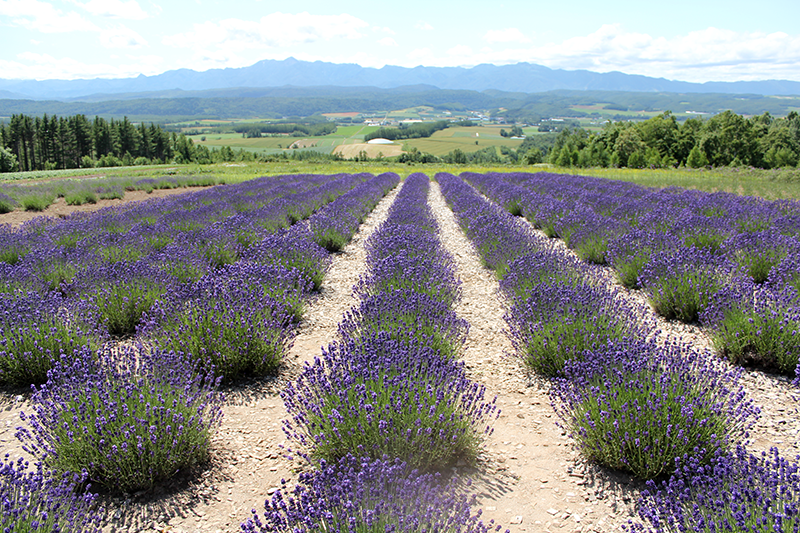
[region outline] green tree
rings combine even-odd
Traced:
[[[689,153],[686,163],[690,168],[700,168],[708,166],[708,159],[705,154],[700,148],[699,146],[694,146]]]
[[[630,125],[621,130],[618,135],[614,145],[614,151],[618,154],[619,162],[619,166],[626,167],[635,167],[639,168],[644,165],[644,160],[637,159],[634,165],[629,163],[629,159],[633,153],[641,152],[643,159],[643,154],[646,149],[646,145],[642,140],[638,130],[632,123]]]
[[[8,149],[0,145],[0,173],[13,172],[17,171],[19,167],[18,164],[16,155],[14,154]]]

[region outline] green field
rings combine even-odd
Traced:
[[[239,133],[203,133],[189,136],[195,144],[204,145],[210,148],[214,147],[219,148],[227,146],[237,150],[242,149],[255,152],[273,154],[289,148],[292,144],[297,142],[304,146],[301,150],[312,150],[327,153],[331,153],[336,146],[363,142],[364,135],[376,130],[377,126],[354,125],[350,126],[339,126],[334,134],[316,137],[265,136],[258,138],[245,138]]]
[[[508,130],[511,126],[475,126],[473,127],[454,127],[435,132],[432,137],[406,140],[405,144],[410,147],[416,147],[418,150],[440,156],[447,154],[458,148],[464,152],[474,152],[490,146],[498,147],[503,145],[513,149],[519,147],[523,141],[515,139],[505,138],[500,135],[500,129]]]
[[[208,165],[166,165],[142,167],[126,167],[1,174],[3,179],[34,180],[80,178],[90,172],[93,177],[109,176],[134,177],[157,177],[165,174],[180,175],[212,175],[224,178],[229,183],[246,180],[261,176],[300,173],[316,173],[327,174],[357,172],[395,172],[403,177],[414,172],[423,172],[432,177],[438,172],[449,172],[455,174],[463,172],[550,172],[593,176],[636,183],[644,186],[660,188],[674,186],[713,192],[723,191],[741,195],[759,196],[768,199],[791,199],[800,200],[800,169],[776,170],[744,169],[727,168],[708,170],[678,169],[655,170],[641,169],[580,169],[560,168],[545,164],[531,166],[521,165],[460,165],[438,164],[410,165],[384,161],[357,162],[353,161],[287,161],[270,163],[232,163]]]

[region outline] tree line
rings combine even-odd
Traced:
[[[46,115],[34,117],[20,114],[13,115],[7,123],[0,123],[0,172],[29,171],[82,168],[124,166],[169,163],[207,163],[240,160],[252,160],[254,156],[241,150],[236,153],[228,147],[210,150],[204,146],[194,144],[192,140],[181,133],[165,131],[160,125],[140,123],[136,125],[126,118],[119,120],[96,117],[92,120],[81,114],[67,117],[50,116]]]
[[[383,138],[394,141],[404,139],[422,138],[429,137],[437,131],[444,130],[450,126],[450,122],[442,120],[441,121],[429,122],[413,123],[409,125],[401,124],[399,128],[388,128],[382,127],[364,136],[364,141],[367,142],[372,139]]]
[[[798,166],[800,159],[800,114],[792,110],[785,118],[776,118],[767,113],[746,118],[729,110],[713,116],[706,120],[691,118],[679,123],[670,111],[639,123],[630,121],[607,123],[602,132],[594,133],[579,128],[561,131],[546,158],[548,162],[561,166],[584,167],[619,167],[642,168],[748,166],[767,169]]]

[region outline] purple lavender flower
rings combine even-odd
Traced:
[[[181,354],[145,349],[141,346],[124,345],[99,351],[81,350],[71,360],[61,359],[56,361],[45,385],[35,389],[31,399],[33,412],[20,414],[27,427],[18,428],[17,437],[23,442],[25,450],[41,460],[47,467],[59,472],[87,473],[88,480],[114,491],[129,492],[150,487],[206,460],[211,437],[221,421],[221,396],[214,391],[219,381],[210,373],[201,373]]]
[[[59,474],[45,471],[41,463],[36,463],[35,469],[29,469],[29,464],[21,458],[14,462],[10,461],[7,453],[0,467],[0,529],[5,532],[30,531],[56,532],[65,531],[78,533],[85,532],[100,532],[101,511],[96,507],[96,495],[88,492],[88,488],[82,488],[86,481],[86,474]]]
[[[775,448],[759,455],[752,454],[740,445],[728,453],[719,449],[708,463],[691,454],[679,458],[676,470],[669,479],[660,483],[650,481],[638,505],[638,512],[644,523],[629,523],[630,531],[661,533],[677,531],[760,532],[797,532],[800,528],[800,470],[797,463],[781,457]]]
[[[661,346],[654,342],[633,341],[585,353],[582,358],[568,362],[565,366],[566,378],[558,379],[552,393],[557,413],[585,456],[605,466],[625,470],[642,479],[651,479],[674,471],[677,459],[692,453],[700,455],[703,461],[709,461],[718,450],[726,450],[741,440],[755,421],[758,411],[747,398],[739,382],[740,370],[730,370],[710,354],[694,351],[677,344]]]
[[[312,459],[334,461],[350,453],[376,458],[386,455],[403,459],[414,467],[431,468],[446,466],[461,458],[467,461],[474,459],[482,433],[490,430],[487,421],[498,414],[495,405],[483,401],[484,387],[467,380],[463,364],[445,358],[430,348],[409,347],[391,339],[387,333],[381,332],[372,337],[333,343],[313,364],[306,366],[297,381],[289,385],[281,394],[291,419],[284,422],[284,430],[289,438],[307,450]]]
[[[347,455],[337,462],[323,462],[318,470],[302,474],[294,489],[277,491],[265,504],[263,515],[253,510],[253,517],[240,525],[244,533],[265,533],[275,531],[292,531],[298,533],[321,531],[338,532],[355,531],[406,532],[433,531],[467,533],[487,533],[493,529],[499,532],[500,528],[491,522],[484,524],[480,519],[481,511],[472,512],[476,496],[467,494],[456,477],[446,481],[438,474],[423,474],[398,459],[384,458],[373,460]]]

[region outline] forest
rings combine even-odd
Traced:
[[[592,133],[580,128],[561,131],[549,153],[531,153],[528,159],[536,159],[567,167],[599,167],[664,168],[684,166],[693,168],[725,166],[767,168],[797,167],[800,157],[800,114],[792,110],[785,118],[776,118],[767,113],[747,118],[727,110],[706,120],[688,119],[680,123],[670,111],[647,120],[638,122],[627,121],[611,122],[599,133]]]
[[[13,115],[8,123],[0,123],[0,172],[4,172],[121,166],[190,162],[207,163],[253,158],[251,153],[235,153],[228,146],[217,150],[194,144],[192,140],[181,133],[168,132],[159,125],[153,123],[136,125],[126,118],[119,120],[96,117],[92,120],[83,115],[75,115],[67,117],[45,116]]]
[[[608,122],[600,132],[594,132],[578,127],[564,129],[559,133],[529,135],[518,149],[492,146],[473,151],[455,149],[441,158],[409,147],[396,160],[401,163],[420,164],[441,162],[455,164],[525,164],[550,163],[563,167],[625,167],[629,168],[714,167],[751,167],[769,169],[799,166],[800,160],[800,114],[792,111],[783,119],[766,113],[748,118],[728,110],[706,119],[693,118],[680,122],[668,111],[647,120]],[[233,151],[230,147],[212,148],[197,144],[181,133],[167,131],[159,124],[135,124],[126,117],[120,120],[74,115],[70,117],[13,115],[8,123],[0,123],[0,172],[124,166],[166,163],[210,163],[230,161],[305,159],[341,159],[339,155],[290,149],[273,155],[259,155],[246,150]],[[444,121],[416,124],[398,129],[380,128],[369,136],[403,139],[425,136],[450,125]],[[295,132],[296,125],[280,125]],[[336,125],[324,124],[329,129]]]

